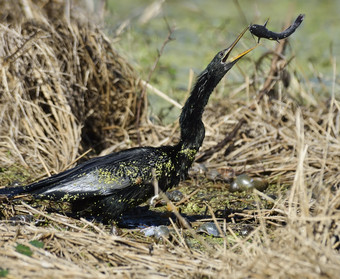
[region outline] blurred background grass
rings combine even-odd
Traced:
[[[293,61],[294,69],[298,69],[302,77],[310,82],[313,90],[326,98],[330,96],[330,88],[333,72],[331,60],[339,54],[340,46],[340,39],[337,35],[339,28],[340,1],[334,1],[253,1],[242,0],[226,1],[217,0],[207,1],[200,0],[182,1],[163,1],[131,0],[123,1],[107,0],[104,29],[109,36],[116,37],[119,42],[115,46],[133,65],[145,80],[157,56],[157,51],[167,36],[168,30],[166,20],[171,27],[175,27],[174,40],[167,45],[156,70],[151,79],[151,83],[159,89],[178,101],[183,102],[188,85],[189,75],[189,70],[193,69],[195,74],[199,73],[217,51],[229,45],[240,31],[246,26],[251,23],[263,24],[268,17],[270,18],[268,29],[277,32],[283,31],[285,25],[292,23],[298,14],[302,13],[306,14],[304,22],[290,38],[290,55],[296,56]],[[262,40],[262,46],[250,54],[253,61],[267,51],[275,48],[277,42]],[[151,111],[159,116],[165,105],[159,98],[151,94],[149,98]],[[242,41],[244,49],[255,45],[255,41],[249,33]],[[242,75],[239,71],[235,70],[229,74],[228,79],[242,82]],[[254,65],[243,62],[240,67],[245,71]],[[170,116],[169,120],[173,121],[179,113],[175,111]],[[242,50],[238,49],[233,53],[236,54]]]

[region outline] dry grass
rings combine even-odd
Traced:
[[[49,10],[56,7],[48,5],[38,8],[31,2],[25,9],[16,11],[17,4],[3,1],[3,10],[14,10],[6,16],[14,21],[10,25],[7,21],[0,24],[1,43],[0,52],[1,61],[0,106],[0,140],[1,165],[5,167],[16,163],[25,166],[34,174],[40,171],[43,164],[46,173],[57,172],[64,169],[72,163],[80,153],[85,152],[89,147],[100,150],[129,137],[126,131],[134,125],[137,99],[141,89],[136,74],[126,61],[114,50],[106,37],[97,29],[77,19],[64,20],[62,17],[49,22],[48,18]],[[23,18],[28,19],[21,23]]]
[[[298,82],[292,74],[290,87],[285,88],[279,79],[275,81],[276,98],[263,97],[262,101],[254,100],[243,102],[232,93],[226,103],[213,104],[213,99],[205,114],[207,135],[201,152],[216,145],[233,129],[240,119],[245,120],[238,133],[226,147],[212,156],[205,164],[210,169],[232,168],[237,173],[245,172],[266,178],[273,188],[281,190],[283,184],[290,191],[278,193],[275,200],[263,193],[253,192],[256,210],[239,213],[254,219],[255,228],[247,237],[237,234],[230,223],[225,228],[227,235],[220,244],[212,244],[205,239],[189,232],[174,231],[172,240],[156,243],[129,230],[122,236],[113,236],[108,227],[85,220],[78,220],[55,213],[46,213],[44,209],[24,203],[1,202],[3,215],[30,214],[37,220],[42,220],[42,224],[13,224],[6,219],[0,222],[0,267],[8,270],[8,278],[146,278],[337,278],[340,273],[339,239],[340,235],[340,102],[335,97],[336,84],[334,78],[330,101],[315,98],[305,99],[311,92],[301,87],[294,87]],[[77,25],[56,27],[47,23],[21,24],[14,25],[0,24],[2,42],[0,50],[1,63],[0,104],[0,164],[5,167],[15,163],[29,169],[36,177],[45,167],[45,172],[59,171],[73,162],[89,142],[82,142],[82,126],[86,127],[86,121],[97,121],[99,131],[105,130],[103,141],[116,130],[115,136],[110,143],[116,149],[131,146],[129,139],[137,139],[136,132],[131,128],[134,118],[138,80],[132,70],[114,51],[103,35],[89,27]],[[169,143],[176,139],[177,123],[170,127],[158,127],[144,121],[141,128],[141,140],[143,144]],[[232,90],[237,93],[241,87],[255,96],[253,85],[263,82],[247,78],[248,82]],[[31,257],[15,250],[18,244],[27,245],[33,252]],[[194,240],[206,248],[196,249],[187,244],[188,239]],[[272,201],[270,209],[261,208],[260,198]],[[31,239],[44,242],[44,248],[36,248],[30,244]],[[89,45],[95,56],[85,51],[85,45]],[[96,116],[83,115],[96,105],[92,113]],[[201,188],[212,184],[201,179]],[[312,105],[300,105],[297,98]],[[123,145],[117,142],[124,137]],[[115,107],[104,107],[108,103]]]

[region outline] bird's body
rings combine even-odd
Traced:
[[[14,196],[26,192],[31,194],[36,198],[70,202],[76,212],[85,209],[89,209],[94,215],[105,216],[105,219],[116,219],[126,210],[143,202],[152,196],[154,192],[153,181],[153,174],[164,192],[172,185],[177,185],[181,179],[185,176],[196,152],[188,150],[180,150],[180,145],[172,146],[132,148],[87,161],[71,169],[35,183],[26,186],[9,188],[8,194]],[[181,166],[177,163],[188,161]]]
[[[188,170],[194,161],[195,156],[203,142],[205,133],[202,117],[204,109],[213,90],[219,82],[238,60],[253,49],[249,49],[227,63],[226,61],[231,51],[246,31],[247,27],[238,37],[230,47],[219,52],[199,76],[193,89],[182,110],[180,118],[181,137],[179,143],[173,146],[149,147],[132,148],[89,160],[73,168],[40,181],[26,186],[14,187],[0,189],[0,194],[10,197],[25,193],[31,194],[36,198],[71,202],[74,211],[90,210],[92,214],[100,216],[106,220],[115,220],[125,211],[142,203],[154,195],[154,189],[153,180],[157,179],[160,190],[165,191],[187,177]]]

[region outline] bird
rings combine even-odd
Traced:
[[[250,27],[246,27],[237,37],[230,46],[218,52],[204,70],[199,74],[187,100],[183,107],[179,118],[180,138],[178,144],[155,147],[135,147],[88,160],[70,169],[37,182],[25,186],[7,187],[0,189],[0,194],[12,198],[24,194],[30,194],[35,199],[45,199],[71,203],[73,212],[80,213],[86,211],[94,217],[99,217],[104,222],[114,221],[120,218],[122,214],[128,210],[137,206],[146,201],[154,195],[154,179],[156,179],[161,190],[165,192],[169,189],[177,185],[188,177],[188,171],[192,164],[198,151],[202,145],[205,135],[205,129],[202,120],[202,115],[207,104],[210,96],[214,89],[225,75],[241,58],[254,49],[257,45],[245,51],[233,58],[228,59],[231,52],[245,33]]]

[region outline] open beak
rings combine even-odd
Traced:
[[[224,57],[222,58],[222,62],[226,62],[227,58],[228,60],[229,55],[233,49],[249,28],[249,26],[247,26],[238,36],[235,40],[231,45],[228,49],[227,47]],[[243,52],[235,57],[233,57],[230,61],[230,63],[235,63],[244,56],[248,53],[254,49],[259,45],[257,43],[257,45]]]

